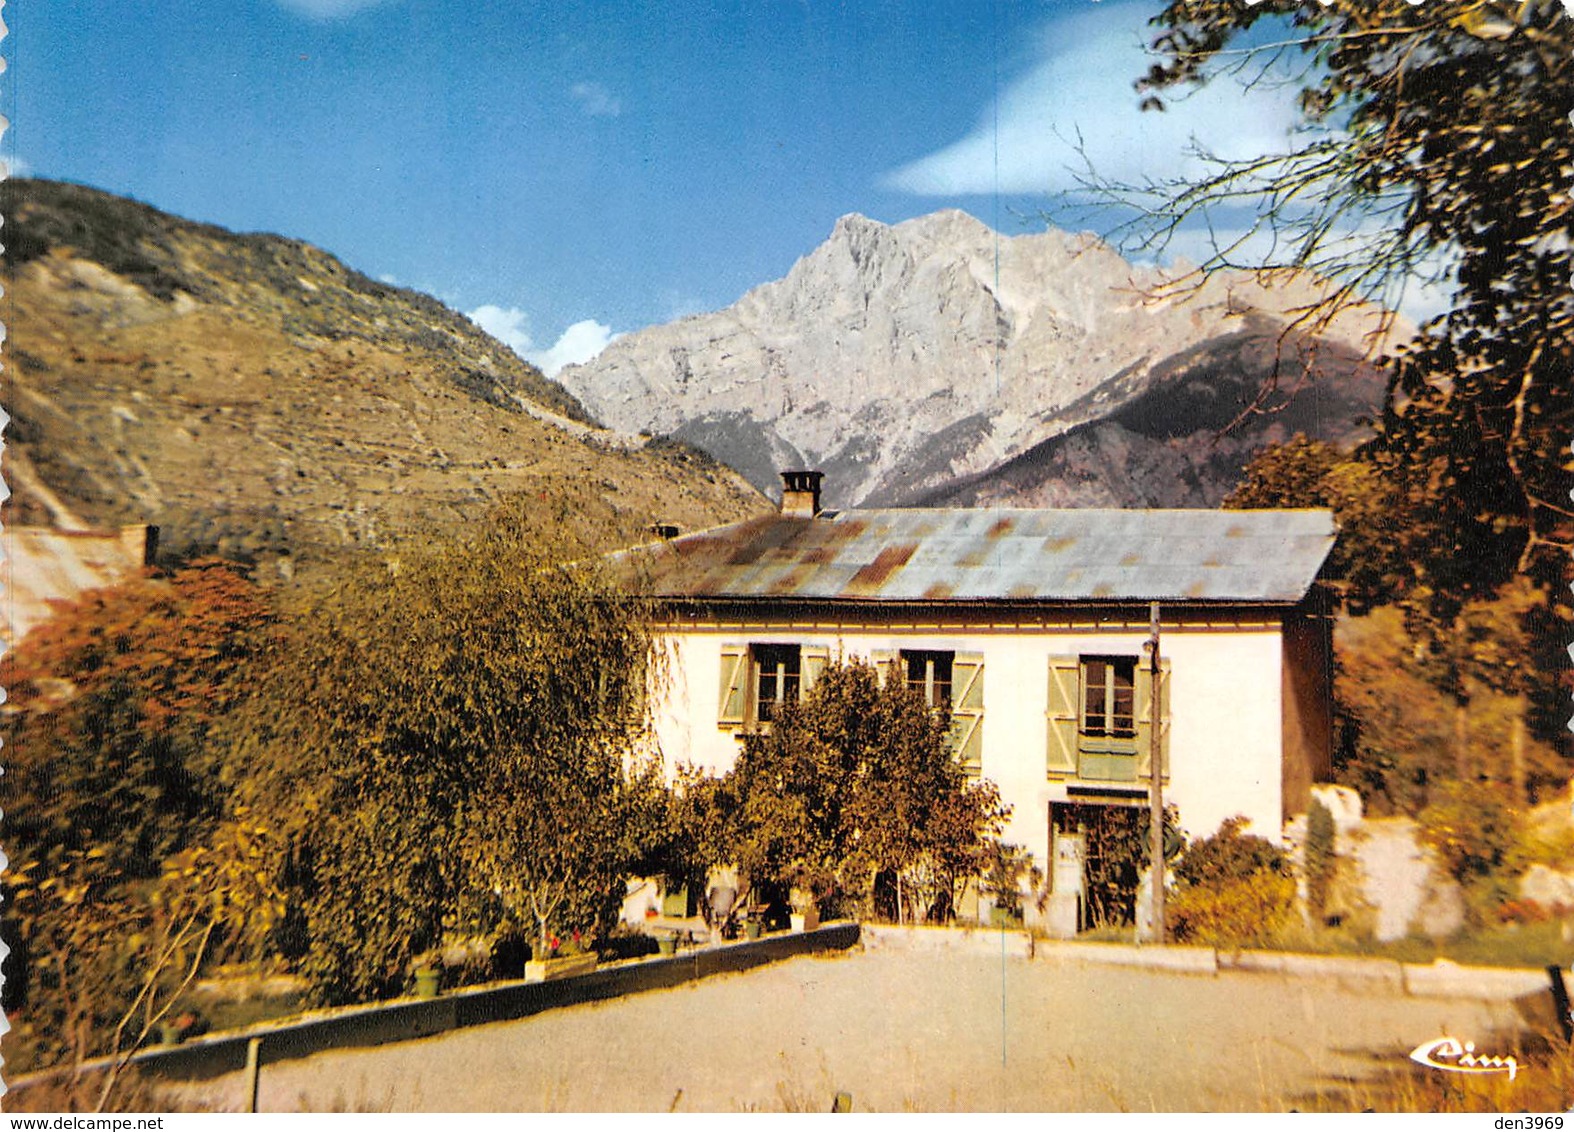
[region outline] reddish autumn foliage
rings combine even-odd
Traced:
[[[240,696],[245,671],[272,616],[260,591],[233,564],[205,559],[164,577],[150,575],[117,587],[88,591],[27,637],[0,667],[9,695],[6,724],[7,773],[0,786],[7,818],[7,846],[12,855],[53,860],[61,853],[97,849],[132,875],[153,876],[164,856],[181,848],[190,823],[214,812],[215,758],[203,745],[209,729]]]

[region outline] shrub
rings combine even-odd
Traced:
[[[1241,833],[1247,819],[1239,816],[1227,819],[1216,833],[1190,844],[1174,870],[1180,883],[1176,894],[1166,903],[1166,924],[1176,941],[1217,946],[1249,946],[1266,944],[1286,928],[1294,910],[1295,886],[1284,851],[1262,837]]]
[[[1295,882],[1293,878],[1265,869],[1244,878],[1215,885],[1194,885],[1180,889],[1166,904],[1166,921],[1172,937],[1176,942],[1231,947],[1268,945],[1290,924],[1294,912]]]
[[[1271,842],[1261,837],[1241,832],[1249,820],[1241,815],[1224,820],[1217,833],[1193,842],[1185,851],[1175,868],[1176,875],[1184,884],[1221,886],[1226,883],[1246,879],[1265,871],[1280,875],[1289,873],[1285,853]]]
[[[948,723],[900,680],[882,683],[872,665],[856,662],[828,666],[802,701],[787,704],[767,735],[750,736],[734,770],[716,788],[717,797],[729,801],[734,859],[754,885],[773,883],[810,890],[825,912],[834,908],[870,916],[881,876],[894,879],[898,916],[948,916],[960,886],[983,869],[985,854],[1009,813],[992,782],[968,782],[947,738]]]
[[[1522,840],[1520,816],[1512,804],[1507,789],[1495,783],[1454,781],[1443,784],[1436,792],[1436,800],[1422,811],[1419,818],[1422,842],[1436,852],[1451,876],[1466,888],[1506,871]]]

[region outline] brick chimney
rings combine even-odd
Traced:
[[[791,470],[782,472],[783,490],[781,514],[787,517],[812,518],[821,512],[821,485],[823,473],[816,470]]]

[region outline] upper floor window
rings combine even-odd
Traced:
[[[755,709],[754,720],[759,723],[768,723],[778,716],[781,703],[798,700],[800,693],[802,661],[801,646],[794,644],[755,645],[751,649]]]
[[[1168,774],[1170,659],[1162,656],[1157,689],[1146,659],[1133,655],[1049,656],[1048,671],[1046,771],[1050,777],[1107,782],[1136,782],[1151,775],[1153,739],[1157,737],[1163,774]],[[1154,700],[1158,703],[1157,736],[1153,716]]]
[[[718,726],[748,731],[766,728],[780,716],[782,705],[801,699],[828,662],[831,651],[827,647],[794,643],[755,643],[722,646],[721,653]]]
[[[1137,660],[1133,657],[1089,657],[1082,660],[1083,709],[1081,733],[1087,736],[1128,739],[1136,736],[1135,692]]]
[[[952,711],[952,690],[955,653],[950,651],[915,651],[903,650],[900,655],[901,664],[908,687],[918,692],[932,709]]]

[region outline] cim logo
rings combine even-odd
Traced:
[[[1409,1053],[1410,1059],[1427,1067],[1450,1072],[1477,1074],[1506,1072],[1512,1081],[1517,1075],[1518,1063],[1514,1057],[1478,1054],[1474,1043],[1467,1041],[1462,1043],[1451,1037],[1444,1037],[1421,1044]]]

